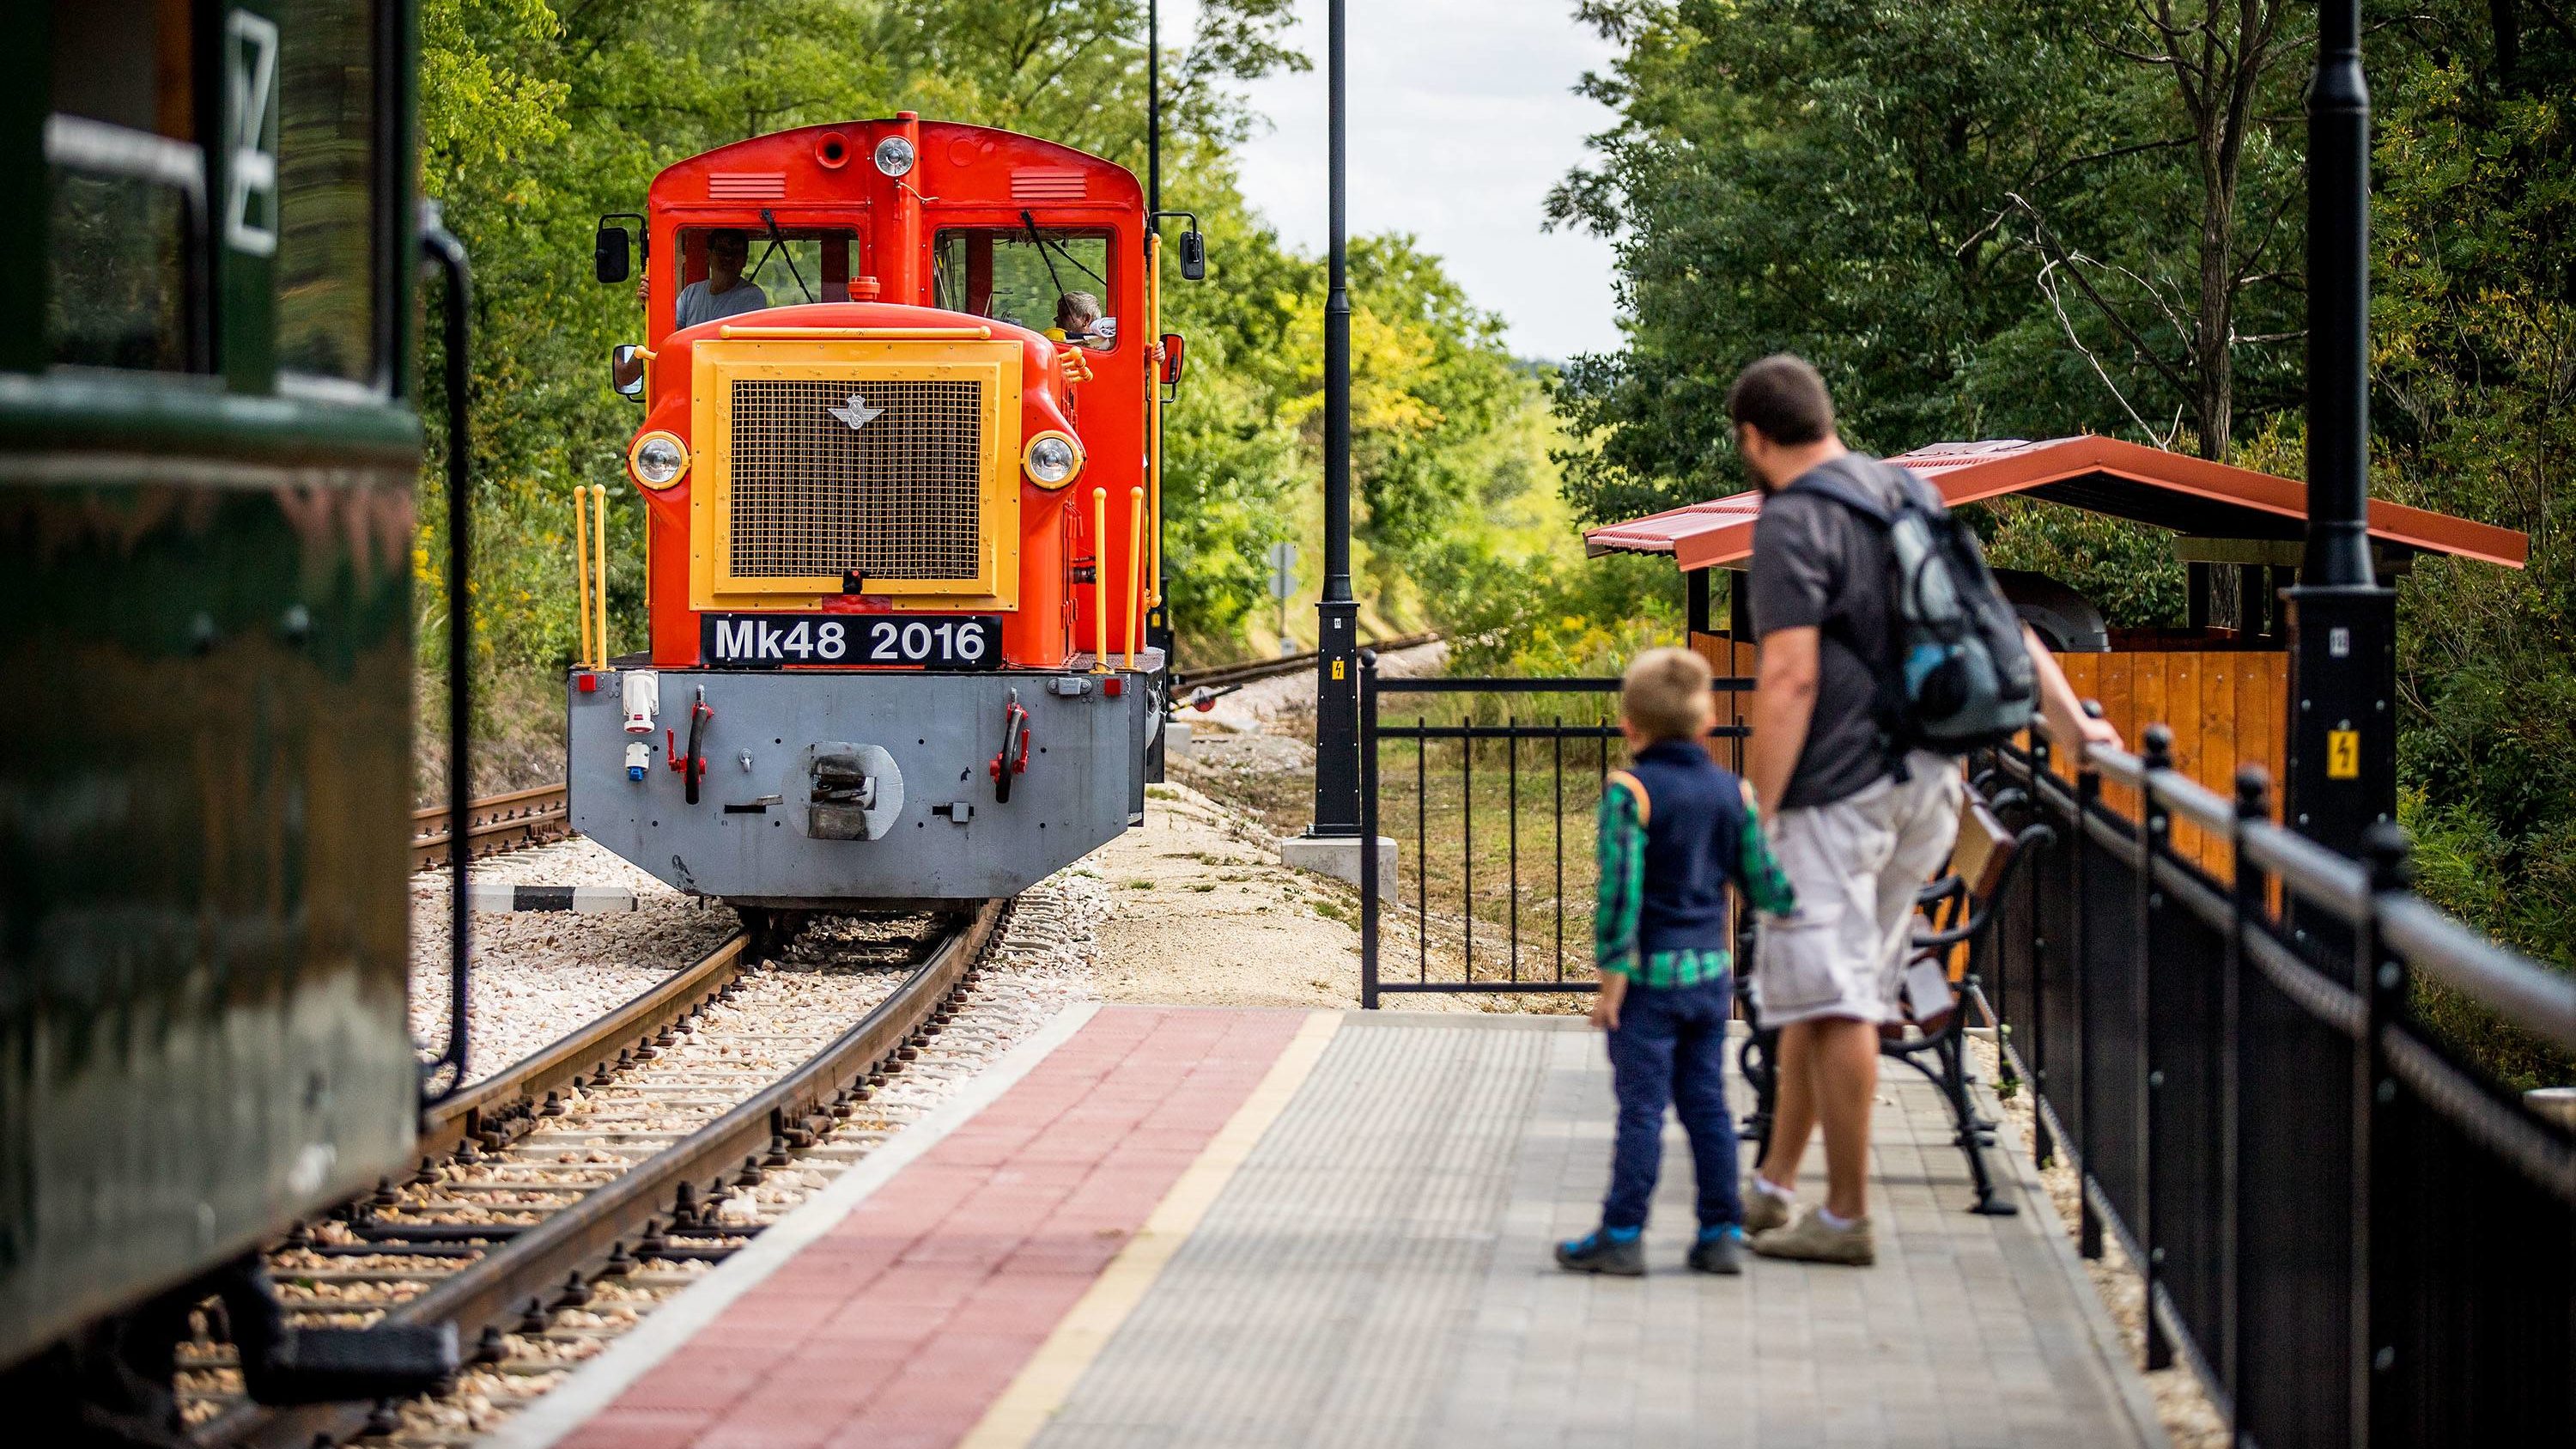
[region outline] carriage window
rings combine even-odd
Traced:
[[[944,229],[937,234],[934,262],[934,294],[938,307],[1010,322],[1042,332],[1056,327],[1060,318],[1087,310],[1093,315],[1104,313],[1111,290],[1108,284],[1109,233],[1040,229]],[[1098,351],[1114,347],[1114,318],[1108,328],[1095,327],[1081,344]]]
[[[280,371],[373,385],[379,376],[376,217],[376,9],[373,0],[289,0],[277,13],[278,118],[277,355]]]
[[[46,352],[52,364],[161,372],[200,370],[205,362],[199,304],[206,168],[195,135],[191,8],[184,0],[56,0],[51,9],[50,114],[44,132],[47,207]]]

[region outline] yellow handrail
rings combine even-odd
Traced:
[[[592,490],[596,505],[596,520],[593,532],[597,578],[593,593],[597,615],[596,637],[598,668],[607,669],[610,657],[607,606],[608,569],[607,563],[608,501],[605,485],[593,485]]]
[[[1126,566],[1122,571],[1126,597],[1121,619],[1126,669],[1136,669],[1136,634],[1138,615],[1136,605],[1142,590],[1137,574],[1142,567],[1145,489],[1139,485],[1130,489],[1131,514]]]
[[[1149,510],[1154,524],[1148,531],[1149,560],[1146,571],[1147,607],[1160,608],[1164,603],[1160,591],[1160,527],[1162,467],[1161,390],[1159,371],[1148,358],[1146,436],[1148,463]],[[1148,343],[1154,348],[1160,347],[1161,264],[1159,234],[1148,237]]]
[[[718,331],[722,339],[821,340],[988,340],[993,336],[990,327],[856,327],[723,325]]]
[[[580,645],[577,663],[586,669],[594,656],[591,631],[592,623],[589,556],[591,552],[588,536],[588,502],[583,488],[577,484],[574,497],[575,547],[574,559],[578,583],[578,621]]]
[[[1094,563],[1095,625],[1095,672],[1107,672],[1108,634],[1107,583],[1109,577],[1105,507],[1107,494],[1105,486],[1095,486],[1093,493],[1093,520],[1092,536]]]

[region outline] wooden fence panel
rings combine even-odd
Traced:
[[[2144,726],[2161,722],[2173,731],[2177,765],[2188,777],[2225,797],[2232,797],[2234,774],[2244,764],[2261,765],[2274,780],[2273,807],[2277,819],[2284,746],[2280,731],[2286,715],[2287,655],[2276,651],[2146,651],[2064,654],[2058,659],[2078,697],[2096,699],[2131,751],[2141,749]],[[1754,676],[1758,650],[1722,634],[1692,634],[1689,642],[1720,675]],[[2222,878],[2230,866],[2225,843],[2187,825],[2178,826],[2177,848]],[[2105,802],[2135,818],[2134,792],[2106,784]],[[1730,696],[1739,712],[1720,723],[1742,724],[1750,696]],[[2062,755],[2057,768],[2072,778]]]

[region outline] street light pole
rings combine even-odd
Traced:
[[[2288,592],[2291,628],[2286,821],[2296,830],[2351,857],[2361,855],[2363,831],[2395,811],[2394,593],[2375,579],[2367,527],[2369,435],[2367,358],[2369,154],[2369,97],[2360,58],[2360,0],[2321,0],[2314,74],[2309,88],[2307,533],[2300,582]]]
[[[1323,594],[1319,606],[1315,807],[1309,837],[1340,838],[1359,835],[1360,772],[1356,622],[1357,604],[1352,590],[1350,551],[1350,326],[1346,271],[1345,142],[1345,0],[1330,0],[1328,21],[1329,191],[1329,271],[1324,344],[1324,431],[1325,541]]]

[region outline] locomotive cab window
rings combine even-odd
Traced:
[[[762,308],[852,300],[852,281],[863,265],[855,228],[782,225],[774,229],[757,223],[738,227],[685,228],[679,235],[680,292],[675,303],[678,325],[687,326]]]
[[[1113,293],[1109,278],[1111,238],[1106,230],[1078,231],[1041,227],[943,229],[937,233],[934,257],[934,296],[939,307],[1005,321],[1043,332],[1061,330],[1066,339],[1091,350],[1106,351],[1116,346],[1117,318],[1106,313]]]

